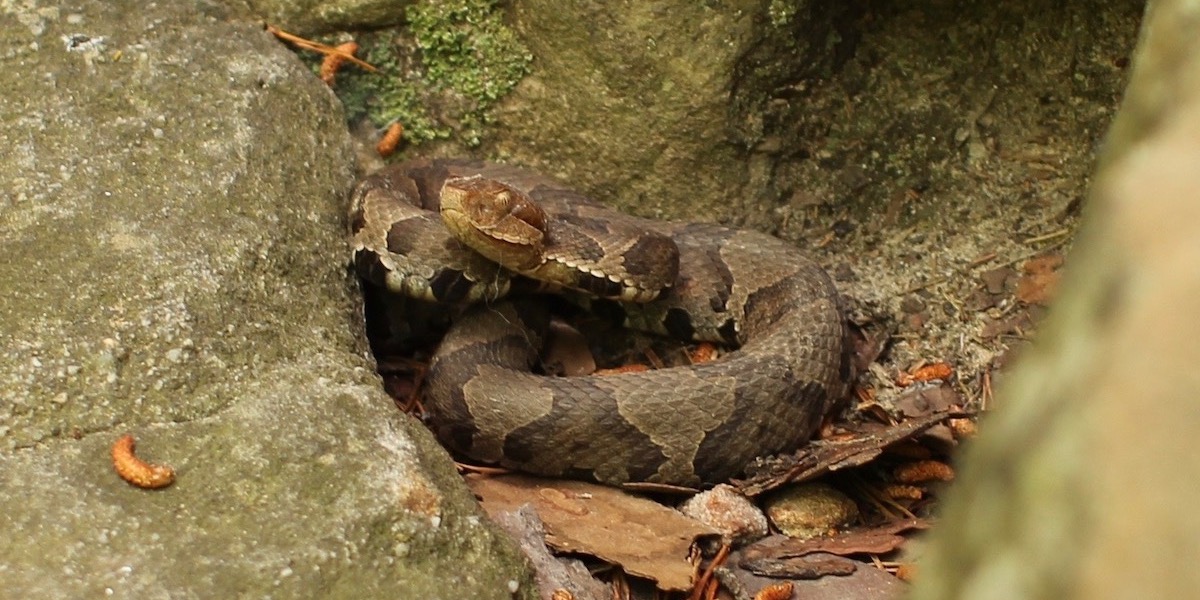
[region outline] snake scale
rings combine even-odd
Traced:
[[[551,178],[529,170],[499,164],[461,160],[418,160],[388,167],[360,181],[351,197],[350,222],[356,269],[365,279],[403,296],[464,308],[436,351],[425,378],[427,408],[431,424],[442,443],[466,456],[536,474],[596,480],[604,483],[649,482],[692,486],[735,478],[754,457],[792,450],[809,438],[846,388],[851,372],[841,300],[828,274],[792,246],[767,234],[713,225],[640,219],[601,206]],[[497,265],[452,237],[438,215],[442,194],[461,188],[466,178],[495,183],[540,205],[549,216],[548,240],[571,240],[573,246],[543,261],[558,271],[570,266],[578,279],[569,285],[620,300],[647,300],[657,294],[628,283],[667,273],[669,288],[656,299],[633,307],[627,302],[597,299],[596,306],[623,316],[627,325],[683,338],[716,340],[738,348],[708,363],[608,376],[552,377],[533,374],[549,322],[544,309],[514,293],[535,286],[525,276]],[[600,231],[580,235],[560,222]]]

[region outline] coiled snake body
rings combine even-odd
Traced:
[[[764,234],[707,224],[663,222],[634,218],[600,206],[550,178],[516,167],[468,161],[416,161],[384,169],[360,182],[351,199],[351,225],[356,266],[362,276],[399,294],[454,305],[477,303],[457,320],[438,348],[425,379],[430,420],[444,444],[471,457],[538,474],[590,479],[612,484],[641,481],[685,485],[723,481],[735,476],[755,457],[793,449],[808,439],[844,391],[851,373],[839,294],[823,270],[787,243]],[[635,282],[667,273],[670,288],[657,299],[627,311],[626,320],[632,326],[663,331],[678,337],[721,341],[739,348],[709,363],[601,377],[547,377],[533,374],[548,318],[528,302],[495,300],[528,283],[527,278],[497,266],[450,235],[438,215],[442,190],[457,191],[470,182],[502,182],[498,187],[534,201],[549,214],[547,256],[540,265],[517,265],[523,273],[541,268],[571,272],[576,279],[564,285],[609,296],[643,301],[657,294]],[[497,237],[505,240],[510,230],[497,225]],[[509,208],[512,214],[523,218],[525,208]],[[548,243],[570,240],[565,250]],[[573,226],[591,228],[578,235]]]

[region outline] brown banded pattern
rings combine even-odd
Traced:
[[[362,275],[396,292],[432,299],[449,296],[471,302],[498,298],[523,279],[482,259],[430,224],[425,211],[438,211],[438,193],[447,178],[483,176],[527,194],[549,214],[547,239],[567,243],[564,251],[547,244],[547,271],[575,271],[576,280],[557,285],[598,290],[602,295],[648,299],[661,293],[610,293],[644,275],[671,274],[659,298],[641,305],[597,300],[596,307],[624,314],[626,325],[700,340],[721,341],[740,347],[713,361],[684,367],[600,377],[545,377],[532,374],[548,320],[536,300],[524,297],[469,308],[442,341],[426,377],[430,421],[444,444],[472,458],[543,475],[579,477],[614,484],[636,481],[689,485],[722,481],[737,475],[755,457],[794,449],[810,437],[832,405],[843,396],[851,376],[839,293],[823,270],[791,245],[765,234],[711,225],[649,221],[612,211],[547,177],[516,167],[468,161],[418,161],[392,167],[361,182],[352,198],[351,219],[356,260]]]

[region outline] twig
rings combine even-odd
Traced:
[[[713,577],[713,571],[724,563],[730,552],[731,548],[729,544],[723,544],[707,568],[695,583],[692,590],[689,600],[701,600],[701,596],[705,591]]]
[[[1057,231],[1046,234],[1025,240],[1023,243],[1029,245],[1055,238],[1064,236],[1070,233],[1070,229],[1065,228]]]
[[[365,69],[371,72],[378,72],[377,68],[366,62],[341,49],[305,39],[277,28],[271,25],[267,24],[265,30],[281,39],[292,43],[299,47],[306,49],[316,51],[328,55],[336,55]]]
[[[486,476],[493,476],[509,474],[510,470],[498,467],[489,467],[462,463],[455,461],[455,466],[460,473],[474,473]]]

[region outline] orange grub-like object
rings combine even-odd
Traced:
[[[920,382],[948,379],[953,373],[953,369],[948,363],[935,363],[922,366],[908,373],[900,373],[896,380],[897,385],[904,387]]]
[[[332,53],[326,54],[322,62],[319,73],[320,78],[327,86],[333,86],[337,72],[343,63],[347,60],[346,55],[354,56],[360,46],[355,42],[351,41],[339,45],[334,48],[342,53]]]
[[[791,600],[793,589],[793,583],[789,581],[785,581],[767,586],[763,588],[755,595],[754,600]]]
[[[175,473],[173,469],[167,466],[150,464],[140,459],[134,454],[135,442],[133,436],[128,434],[121,437],[112,447],[111,454],[114,468],[120,477],[131,484],[144,489],[154,489],[163,488],[172,484],[175,478]]]
[[[394,153],[401,141],[403,134],[403,127],[401,123],[397,122],[391,124],[376,146],[376,151],[381,157],[386,158]]]

